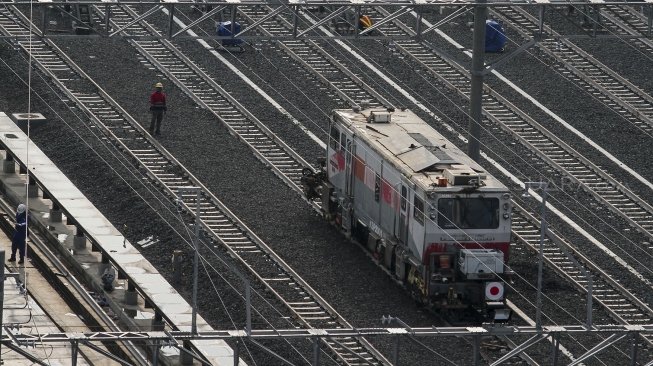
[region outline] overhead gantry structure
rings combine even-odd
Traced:
[[[633,1],[574,0],[568,1],[542,0],[495,0],[464,0],[366,1],[362,0],[312,1],[291,0],[287,1],[194,0],[190,1],[168,0],[159,1],[109,0],[70,1],[60,0],[29,1],[25,0],[0,0],[1,6],[31,6],[37,11],[44,8],[59,10],[66,16],[90,30],[84,34],[69,35],[49,32],[45,22],[42,36],[50,38],[71,37],[114,37],[139,38],[139,34],[131,34],[124,29],[113,29],[104,26],[109,24],[113,13],[112,8],[128,5],[137,5],[142,11],[140,16],[135,22],[144,20],[165,9],[169,19],[167,32],[161,34],[161,38],[174,39],[188,38],[219,39],[230,38],[211,35],[188,35],[186,31],[205,26],[203,22],[227,14],[234,18],[229,20],[240,21],[237,16],[239,7],[266,6],[268,10],[267,15],[250,24],[232,37],[247,40],[262,39],[266,40],[301,39],[349,39],[361,37],[388,39],[418,39],[448,23],[460,17],[480,8],[514,6],[532,8],[536,8],[542,22],[547,11],[561,12],[572,7],[583,9],[591,9],[592,14],[599,14],[601,8],[609,6],[636,6],[648,15],[648,30],[639,35],[631,36],[651,38],[653,19],[653,0]],[[370,8],[382,8],[388,11],[375,14],[375,23],[370,27],[363,30],[353,26],[350,32],[326,34],[318,29],[335,20],[346,19],[357,19]],[[414,34],[375,34],[374,29],[405,15],[413,16],[414,20],[413,24]],[[257,30],[281,15],[293,18],[293,27],[287,29],[287,34],[271,36]],[[104,9],[103,24],[96,24],[70,10],[78,6],[96,6]],[[174,19],[176,9],[191,9],[199,9],[203,13],[192,23],[181,29],[175,26]],[[445,8],[449,9],[446,16],[427,28],[422,22],[422,17],[426,14],[437,12],[441,13]],[[606,37],[579,26],[578,33],[555,36],[560,37]],[[317,17],[303,17],[304,12],[319,13]],[[568,20],[573,23],[579,20],[575,17],[567,16]],[[541,26],[539,34],[545,36],[544,26]]]

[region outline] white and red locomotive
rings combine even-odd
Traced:
[[[471,307],[486,310],[497,320],[505,320],[509,313],[505,308],[504,265],[508,259],[511,230],[511,203],[509,190],[434,129],[410,111],[367,109],[363,110],[334,110],[331,116],[326,163],[318,174],[305,173],[304,185],[308,195],[321,195],[324,215],[346,233],[355,237],[373,253],[382,265],[386,267],[421,300],[439,309],[459,309]]]

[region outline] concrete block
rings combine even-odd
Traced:
[[[126,305],[137,305],[137,303],[138,295],[136,291],[125,291],[124,297],[124,301]]]
[[[63,211],[59,210],[50,209],[49,214],[49,219],[51,223],[57,223],[62,222],[62,212]]]
[[[189,353],[182,351],[180,351],[180,364],[184,366],[186,366],[193,365],[193,358]]]
[[[30,128],[36,127],[46,124],[47,120],[42,114],[38,113],[15,113],[10,116],[13,121],[22,129],[27,128],[28,120],[29,122]]]
[[[15,164],[14,160],[8,160],[4,159],[3,162],[3,172],[11,174],[11,173],[15,173]]]
[[[86,238],[85,236],[81,236],[75,235],[73,239],[73,249],[76,251],[86,250]]]

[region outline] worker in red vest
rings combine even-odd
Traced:
[[[151,94],[149,99],[150,105],[150,110],[152,114],[151,124],[149,130],[151,135],[160,135],[160,126],[163,119],[163,116],[167,110],[166,103],[166,95],[162,91],[163,85],[159,82],[155,84],[155,91]]]

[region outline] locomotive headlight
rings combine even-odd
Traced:
[[[504,193],[502,197],[505,201],[506,200],[510,199],[510,194],[508,193]]]
[[[504,219],[508,219],[510,218],[510,214],[506,213],[504,213],[503,216]]]
[[[508,210],[509,206],[509,205],[507,202],[503,204],[503,208],[504,210]]]
[[[434,213],[430,213],[429,217],[430,217],[431,220],[435,220],[436,218],[436,214]]]

